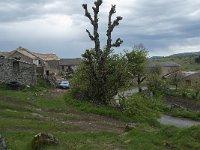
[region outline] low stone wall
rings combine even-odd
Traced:
[[[32,64],[25,62],[14,59],[10,59],[0,58],[0,82],[2,83],[17,82],[23,85],[35,85],[37,80],[36,73],[36,66],[33,64]]]

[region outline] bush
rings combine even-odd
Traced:
[[[51,89],[51,87],[48,81],[44,79],[40,78],[37,79],[37,84],[34,86],[28,86],[23,89],[24,92],[30,91],[35,92],[43,91],[46,90],[44,91]]]
[[[87,100],[88,96],[87,93],[89,84],[89,80],[87,74],[85,66],[86,67],[82,62],[80,65],[74,73],[73,77],[70,81],[71,86],[72,94],[76,99],[83,100]]]
[[[160,98],[146,98],[138,94],[127,98],[124,102],[122,106],[123,106],[123,112],[130,117],[137,121],[142,121],[146,122],[146,121],[150,122],[156,118],[160,116],[159,115],[163,107],[162,103],[161,102]]]
[[[154,96],[158,96],[164,94],[166,94],[168,92],[167,83],[166,81],[162,79],[159,75],[154,74],[152,75],[151,75],[148,79],[147,85],[148,89],[152,92]]]
[[[87,62],[82,61],[82,63],[75,72],[73,78],[71,79],[71,83],[72,93],[75,97],[76,98],[80,100],[87,100],[97,104],[103,105],[107,105],[110,104],[112,98],[117,94],[119,89],[124,86],[127,81],[126,65],[126,61],[123,56],[117,55],[113,55],[108,57],[107,60],[107,64],[105,65],[103,70],[102,70],[98,68],[102,68],[100,66],[94,63],[93,66],[94,64],[95,71],[92,71],[90,67],[87,64]]]

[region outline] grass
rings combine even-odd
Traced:
[[[189,111],[185,110],[171,110],[166,108],[165,113],[171,116],[185,118],[196,121],[200,121],[200,112]]]
[[[195,61],[195,57],[196,58],[200,55],[192,55],[190,56],[179,56],[173,57],[175,56],[171,57],[170,56],[168,57],[164,57],[157,59],[153,59],[153,61],[172,61],[177,63],[181,65],[181,69],[185,71],[193,71],[200,70],[200,66],[198,62],[197,64]]]
[[[64,150],[68,149],[73,150],[103,150],[101,149],[109,150],[116,149],[133,150],[137,150],[141,149],[146,150],[176,149],[185,150],[200,149],[200,127],[182,128],[178,128],[170,126],[165,126],[158,124],[149,124],[147,117],[153,117],[154,119],[161,110],[157,109],[161,104],[155,99],[150,100],[139,99],[136,95],[137,101],[131,104],[137,105],[137,115],[133,117],[128,115],[123,110],[119,111],[120,110],[110,107],[99,107],[87,102],[81,102],[73,99],[70,92],[66,92],[64,96],[60,96],[50,97],[51,89],[46,92],[38,91],[36,89],[36,93],[45,93],[43,94],[34,94],[30,90],[22,91],[13,91],[2,88],[0,90],[0,98],[2,96],[16,99],[15,103],[8,101],[0,101],[0,133],[7,138],[9,147],[9,149],[20,150],[31,150],[31,140],[37,133],[46,131],[56,136],[59,140],[59,145],[46,147],[44,150]],[[84,131],[79,130],[79,126],[62,123],[62,121],[71,121],[76,120],[78,121],[82,119],[81,113],[82,111],[110,117],[131,122],[137,122],[137,127],[129,132],[120,133],[100,131],[96,132]],[[144,115],[142,120],[137,119],[140,115]],[[48,118],[56,118],[58,121],[49,120]],[[78,112],[77,114],[70,113],[72,110]],[[33,99],[30,99],[31,95]]]
[[[72,97],[71,93],[66,93],[65,96],[66,103],[80,111],[84,111],[84,112],[96,114],[110,117],[117,119],[120,119],[125,121],[129,121],[133,120],[131,118],[126,116],[121,113],[123,112],[121,112],[115,108],[107,106],[101,107],[103,106],[99,106],[99,107],[86,101],[80,101],[76,100]]]

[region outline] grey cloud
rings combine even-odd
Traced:
[[[91,8],[94,2],[89,0],[74,1],[68,0],[36,0],[32,1],[22,0],[5,0],[0,2],[0,32],[2,36],[0,39],[0,49],[13,49],[20,45],[35,50],[41,50],[45,52],[52,49],[61,56],[79,56],[83,53],[85,49],[93,47],[93,43],[89,39],[84,29],[92,29],[88,19],[84,17],[84,12],[81,6],[82,3],[88,3],[88,7],[92,12]],[[123,49],[130,48],[135,44],[142,43],[153,53],[159,52],[165,54],[174,52],[173,48],[177,48],[182,45],[196,47],[200,50],[198,38],[200,35],[200,12],[199,8],[200,4],[199,0],[175,0],[158,0],[154,1],[144,0],[117,0],[119,1],[110,0],[117,4],[117,12],[115,16],[121,15],[124,19],[120,22],[120,26],[115,29],[113,33],[113,40],[118,37],[120,37],[125,41],[121,48],[115,50],[122,53]],[[45,28],[40,26],[41,21],[34,26],[34,25],[29,29],[23,29],[23,22],[26,26],[28,21],[32,21],[34,24],[38,19],[45,20],[44,16],[53,14],[66,15],[72,20],[71,29],[65,30],[63,29],[60,31],[58,26],[57,28],[49,27],[50,29],[44,32]],[[105,43],[107,24],[107,17],[110,6],[110,1],[104,0],[104,4],[101,8],[100,15],[100,24],[99,29],[101,37],[102,47]],[[16,26],[16,22],[20,24],[20,26]],[[53,34],[58,32],[59,32],[58,36]],[[196,40],[192,40],[195,36]]]

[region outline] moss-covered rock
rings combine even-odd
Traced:
[[[35,135],[32,141],[32,149],[35,150],[39,150],[43,147],[50,145],[54,145],[59,143],[57,138],[52,135],[53,134],[45,133],[37,133],[39,134]]]

